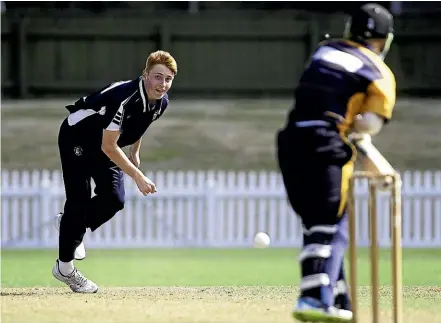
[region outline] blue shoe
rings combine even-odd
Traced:
[[[351,322],[353,316],[351,311],[343,310],[338,309],[332,306],[331,307],[327,307],[318,300],[310,297],[302,297],[298,299],[295,309],[294,309],[292,314],[295,319],[301,322],[307,322],[340,323],[346,323]]]

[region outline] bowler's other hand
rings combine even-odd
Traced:
[[[137,185],[140,192],[145,196],[151,193],[153,193],[157,192],[155,184],[147,177],[145,175],[141,174],[139,175],[138,175],[134,178],[135,182]]]

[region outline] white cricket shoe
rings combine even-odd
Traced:
[[[353,315],[351,311],[346,310],[338,309],[332,306],[327,308],[323,306],[320,301],[309,297],[302,297],[298,299],[296,306],[293,311],[292,315],[296,320],[301,322],[305,322],[348,323],[352,321]]]
[[[74,256],[75,260],[81,260],[85,259],[86,255],[86,250],[83,242],[81,242],[81,244],[76,248]],[[55,216],[54,221],[54,225],[57,230],[60,231],[60,224],[63,213],[60,212],[59,214]]]
[[[92,281],[86,278],[75,268],[73,272],[69,276],[65,276],[60,272],[59,267],[59,261],[57,260],[53,268],[52,273],[55,278],[69,286],[72,291],[76,293],[96,293],[98,290],[98,286]]]

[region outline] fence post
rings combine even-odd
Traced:
[[[50,229],[49,225],[50,221],[46,221],[52,216],[51,211],[52,192],[51,187],[51,183],[49,179],[45,179],[41,181],[40,194],[40,210],[38,227],[40,228],[40,243],[38,247],[48,247],[48,241],[50,234]]]
[[[206,183],[205,197],[206,201],[207,213],[207,238],[206,236],[207,241],[206,246],[215,244],[216,234],[216,225],[217,201],[216,182],[213,180],[208,180]]]
[[[13,27],[15,39],[14,38],[15,62],[15,86],[17,86],[17,94],[19,98],[24,98],[28,97],[28,91],[27,64],[27,56],[28,52],[27,47],[26,29],[28,20],[25,16],[21,15],[14,20]]]
[[[320,29],[319,20],[317,16],[315,15],[311,15],[313,16],[309,19],[308,34],[308,44],[307,49],[308,51],[306,56],[309,57],[316,49],[320,40]]]
[[[161,22],[158,26],[158,37],[159,37],[157,46],[159,51],[160,50],[170,51],[171,43],[171,33],[168,24]]]

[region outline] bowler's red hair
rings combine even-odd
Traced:
[[[160,64],[164,65],[172,71],[175,76],[177,73],[177,65],[176,60],[172,57],[170,53],[169,53],[165,51],[159,50],[150,54],[147,59],[144,72],[149,72],[155,65]]]

